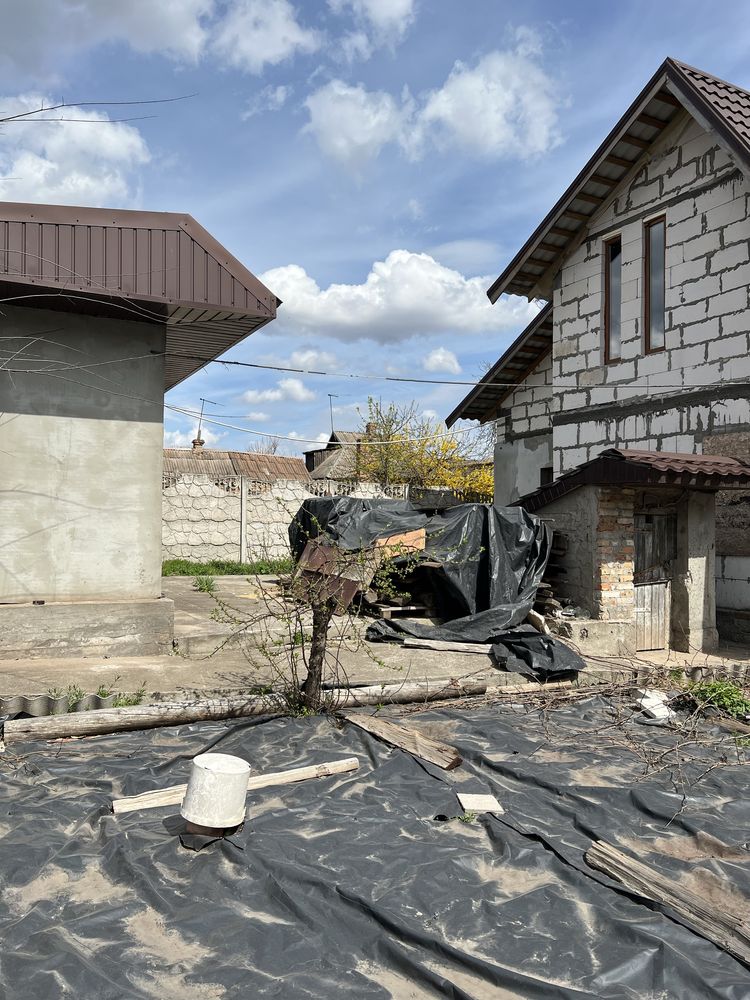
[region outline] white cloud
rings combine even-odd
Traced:
[[[424,209],[422,204],[417,198],[410,198],[407,204],[407,213],[413,221],[420,221],[424,216]]]
[[[290,359],[290,367],[297,367],[311,369],[323,370],[329,368],[335,367],[337,363],[335,356],[327,352],[314,349],[302,349],[293,352]]]
[[[124,42],[137,51],[145,53],[157,52],[179,60],[196,61],[202,52],[207,36],[207,21],[214,9],[214,0],[129,0],[125,2],[105,2],[93,0],[24,0],[24,2],[3,4],[2,29],[0,33],[0,64],[49,79],[48,67],[52,62],[49,55],[77,51],[106,42]]]
[[[422,412],[422,416],[427,419],[432,420],[437,419],[439,415],[436,410],[432,409],[424,409]]]
[[[439,347],[430,352],[424,360],[423,365],[426,371],[435,372],[443,372],[453,374],[461,374],[461,367],[454,352],[443,347]]]
[[[133,196],[137,169],[149,161],[150,155],[145,142],[137,129],[128,124],[108,123],[107,114],[80,108],[66,113],[85,122],[56,121],[41,123],[18,121],[7,127],[0,144],[0,199],[19,201],[77,204],[126,204]],[[27,94],[0,99],[0,105],[7,114],[16,114],[52,104],[51,99],[38,94]],[[59,111],[35,118],[60,116]]]
[[[247,390],[242,397],[246,403],[278,402],[284,401],[301,402],[312,401],[315,397],[315,393],[307,388],[300,378],[290,377],[279,380],[276,387],[263,390]]]
[[[422,159],[431,147],[459,149],[464,153],[495,159],[512,158],[524,160],[549,150],[561,141],[558,119],[563,102],[558,85],[540,63],[541,45],[537,36],[529,29],[518,29],[515,48],[487,53],[474,67],[457,61],[444,84],[416,102],[405,88],[399,99],[384,91],[367,91],[363,85],[352,86],[336,78],[313,93],[305,103],[311,117],[305,129],[313,135],[323,153],[355,172],[377,156],[386,145],[397,145],[410,159]]]
[[[283,107],[293,92],[293,88],[288,85],[280,85],[276,86],[268,85],[258,92],[248,100],[245,111],[241,115],[242,120],[247,120],[262,113],[277,111]]]
[[[486,277],[469,278],[439,263],[427,254],[398,249],[391,252],[384,261],[376,261],[362,284],[332,284],[323,290],[300,265],[291,264],[268,271],[260,278],[284,300],[277,323],[298,333],[331,336],[350,341],[369,339],[387,343],[401,342],[411,337],[445,332],[452,334],[490,332],[519,327],[529,322],[539,309],[520,297],[504,296],[492,307],[485,293],[491,279]]]
[[[361,26],[359,34],[363,34],[362,28],[366,29],[373,38],[376,44],[393,47],[403,39],[407,31],[414,21],[416,15],[415,0],[329,0],[329,6],[336,13],[341,13],[347,9],[351,11],[357,24]],[[369,58],[372,48],[363,58]]]
[[[551,149],[561,141],[557,118],[561,103],[558,86],[538,62],[539,47],[533,48],[527,30],[515,50],[490,52],[473,68],[457,61],[443,87],[430,94],[419,116],[415,142],[431,141],[440,146],[467,148],[488,157],[527,159]]]
[[[196,439],[198,432],[198,422],[193,425],[192,430],[164,430],[164,447],[171,448],[192,448],[192,440]],[[210,426],[206,426],[205,419],[201,427],[201,438],[204,442],[206,447],[214,447],[226,436],[226,432],[215,432],[211,430]]]
[[[386,92],[369,92],[361,85],[353,86],[335,78],[308,97],[305,103],[311,117],[304,130],[313,134],[322,152],[355,172],[376,156],[385,145],[400,141],[409,114],[410,104],[408,100],[400,105]]]
[[[260,411],[252,411],[246,414],[246,419],[258,423],[267,422],[270,418],[270,414]]]
[[[216,30],[212,43],[213,50],[230,66],[255,74],[261,73],[266,65],[276,65],[297,54],[311,54],[322,46],[322,37],[317,31],[303,27],[297,20],[297,12],[289,0],[235,0]]]
[[[365,61],[370,58],[374,50],[373,46],[367,34],[362,31],[352,31],[342,36],[339,42],[341,54],[346,62],[351,64],[357,61]]]

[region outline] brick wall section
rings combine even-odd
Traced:
[[[611,490],[603,488],[598,491],[598,514],[595,541],[594,590],[594,616],[611,620],[631,620],[634,614],[633,562],[634,558],[634,491],[625,489]]]
[[[613,445],[693,452],[702,452],[704,436],[721,430],[750,429],[750,392],[747,385],[730,392],[717,384],[750,379],[750,213],[750,184],[713,136],[685,114],[649,153],[640,170],[589,224],[587,238],[565,261],[554,292],[553,398],[552,409],[555,475],[559,475]],[[645,356],[643,321],[644,220],[664,213],[667,221],[666,278],[666,350]],[[602,336],[603,282],[602,240],[619,233],[622,243],[622,359],[604,366]],[[713,398],[696,398],[701,390],[717,386]],[[683,399],[683,389],[693,390],[693,399]],[[622,403],[623,414],[611,412]]]

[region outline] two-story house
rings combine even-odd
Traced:
[[[450,427],[459,418],[496,421],[495,490],[497,504],[517,502],[551,520],[566,551],[559,561],[557,590],[590,613],[586,634],[597,628],[611,648],[707,650],[717,645],[715,575],[722,621],[735,639],[750,623],[750,129],[750,93],[672,59],[666,59],[559,200],[487,293],[493,302],[506,292],[544,303],[535,319],[446,420]]]

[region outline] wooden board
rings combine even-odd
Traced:
[[[341,714],[347,721],[392,745],[443,769],[452,770],[461,764],[462,760],[456,749],[422,734],[414,729],[372,716],[358,713],[345,712]]]
[[[694,931],[746,964],[750,962],[750,925],[737,913],[732,912],[732,898],[728,893],[719,908],[707,899],[683,887],[675,876],[667,876],[605,842],[598,841],[586,852],[585,859],[589,865],[619,882],[629,890],[673,910]]]
[[[250,777],[248,781],[248,791],[273,786],[286,785],[313,778],[324,777],[356,770],[359,765],[358,757],[350,757],[342,760],[328,762]],[[146,792],[138,795],[113,800],[112,805],[113,812],[118,814],[140,809],[145,809],[168,805],[181,805],[187,788],[187,783]]]
[[[422,617],[426,616],[427,610],[425,606],[417,605],[391,606],[380,604],[374,605],[381,617],[387,620],[397,617],[417,616]]]
[[[460,642],[436,640],[407,636],[403,640],[403,646],[407,648],[422,648],[440,651],[453,652],[471,654],[481,654],[486,656],[490,654],[491,648],[491,644],[471,643],[464,643]]]
[[[504,810],[494,795],[484,794],[465,793],[459,792],[457,797],[461,806],[465,812],[483,813],[488,812],[502,814]]]

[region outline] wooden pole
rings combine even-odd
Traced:
[[[248,781],[248,791],[273,786],[286,785],[310,779],[355,771],[359,765],[358,757],[351,757],[337,761],[333,761],[250,777]],[[137,795],[113,800],[112,807],[115,814],[168,805],[181,805],[187,788],[187,783],[154,790]]]
[[[281,695],[271,694],[254,697],[235,697],[117,708],[7,721],[4,726],[4,739],[6,743],[37,739],[47,740],[71,737],[80,737],[206,721],[265,715],[283,715],[288,713],[287,701]],[[482,694],[492,687],[494,695],[544,691],[548,688],[571,686],[568,682],[545,684],[529,683],[497,688],[492,683],[498,678],[457,679],[395,683],[353,688],[340,688],[325,692],[324,705],[333,709],[345,709],[383,704],[422,703]]]

